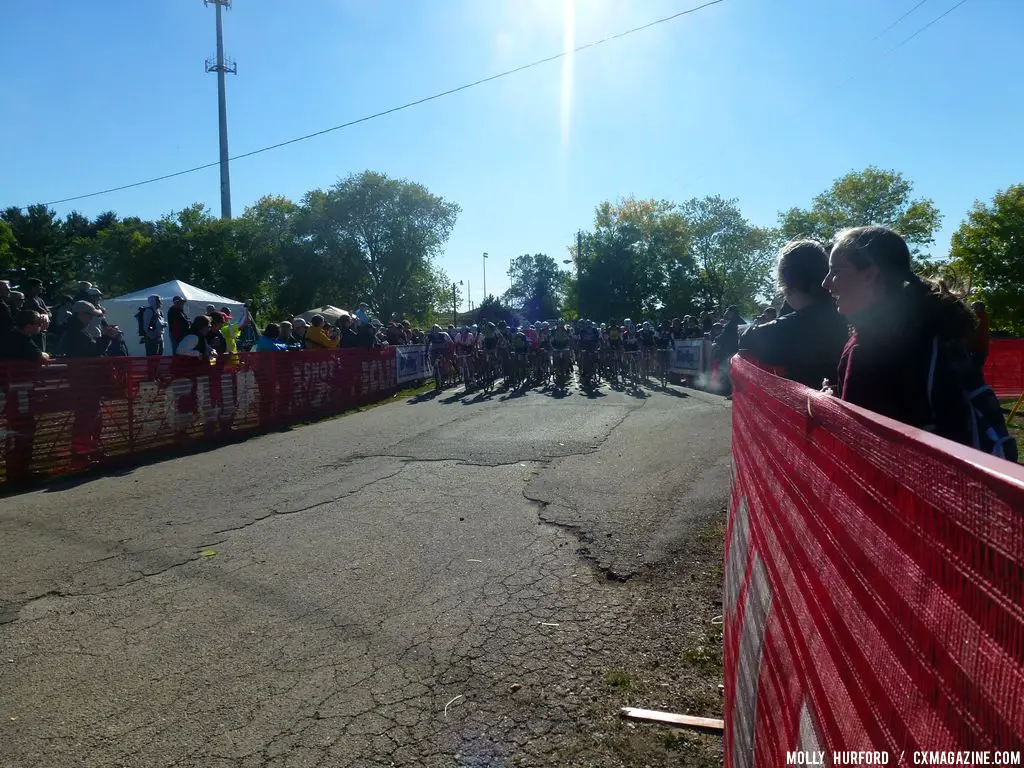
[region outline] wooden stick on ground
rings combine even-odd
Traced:
[[[721,734],[724,730],[724,721],[720,719],[698,717],[667,712],[626,707],[620,709],[620,715],[628,719],[658,723],[677,727],[693,729],[708,733]]]

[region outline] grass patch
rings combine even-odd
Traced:
[[[616,689],[623,689],[628,688],[631,684],[631,679],[627,672],[620,669],[609,669],[604,674],[604,682],[606,686]]]

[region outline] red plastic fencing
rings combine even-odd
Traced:
[[[992,339],[990,343],[990,347],[984,368],[985,379],[999,397],[1007,398],[1020,396],[1024,389],[1024,339]]]
[[[104,464],[128,463],[148,453],[192,444],[199,440],[231,439],[242,434],[280,427],[336,413],[392,396],[397,390],[394,348],[255,353],[226,356],[214,366],[184,357],[66,359],[42,364],[12,363],[0,365],[0,434],[4,435],[0,483],[34,475],[58,475],[83,469],[88,460]]]
[[[726,545],[725,632],[726,766],[785,766],[789,751],[825,752],[824,766],[841,762],[835,752],[871,750],[887,753],[889,765],[913,765],[913,751],[1021,749],[1024,739],[1024,469],[856,408],[773,375],[738,357],[732,366],[734,479]]]

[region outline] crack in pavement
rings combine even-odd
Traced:
[[[271,511],[196,538],[227,545],[217,558],[192,557],[163,570],[205,559],[203,568],[184,569],[136,588],[81,595],[74,611],[49,611],[45,617],[5,628],[1,641],[18,663],[0,690],[0,709],[20,712],[15,740],[0,745],[0,762],[16,765],[16,756],[57,767],[119,764],[215,768],[285,768],[292,765],[349,766],[622,765],[614,741],[629,731],[611,714],[629,693],[609,683],[627,659],[648,659],[650,650],[636,651],[636,605],[648,598],[643,579],[622,583],[596,577],[584,533],[599,538],[602,528],[581,518],[568,525],[553,512],[570,508],[535,482],[574,493],[577,470],[597,451],[616,451],[627,417],[645,410],[648,400],[629,410],[595,442],[601,447],[493,464],[371,452],[338,465],[357,469],[361,460],[384,473],[331,498]],[[639,687],[674,678],[680,656],[674,646],[659,666],[631,671]],[[596,762],[577,760],[573,749],[602,749]],[[643,483],[648,478],[623,475],[623,483]],[[596,503],[602,499],[602,487],[587,489]],[[59,678],[59,689],[44,682]]]

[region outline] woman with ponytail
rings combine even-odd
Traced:
[[[810,240],[797,240],[786,244],[780,251],[777,269],[778,286],[789,310],[770,322],[749,327],[739,341],[740,349],[747,350],[762,363],[782,369],[785,377],[815,389],[821,388],[824,379],[835,379],[839,359],[849,336],[846,322],[836,311],[832,297],[821,284],[828,271],[828,253],[820,243]]]
[[[837,235],[829,258],[829,271],[822,284],[837,301],[837,309],[855,329],[839,360],[837,393],[842,399],[904,423],[1006,458],[1016,458],[1016,447],[1008,433],[996,399],[969,358],[968,345],[976,329],[976,318],[969,308],[942,285],[924,281],[913,273],[910,251],[902,236],[886,227],[872,226],[846,229]]]

